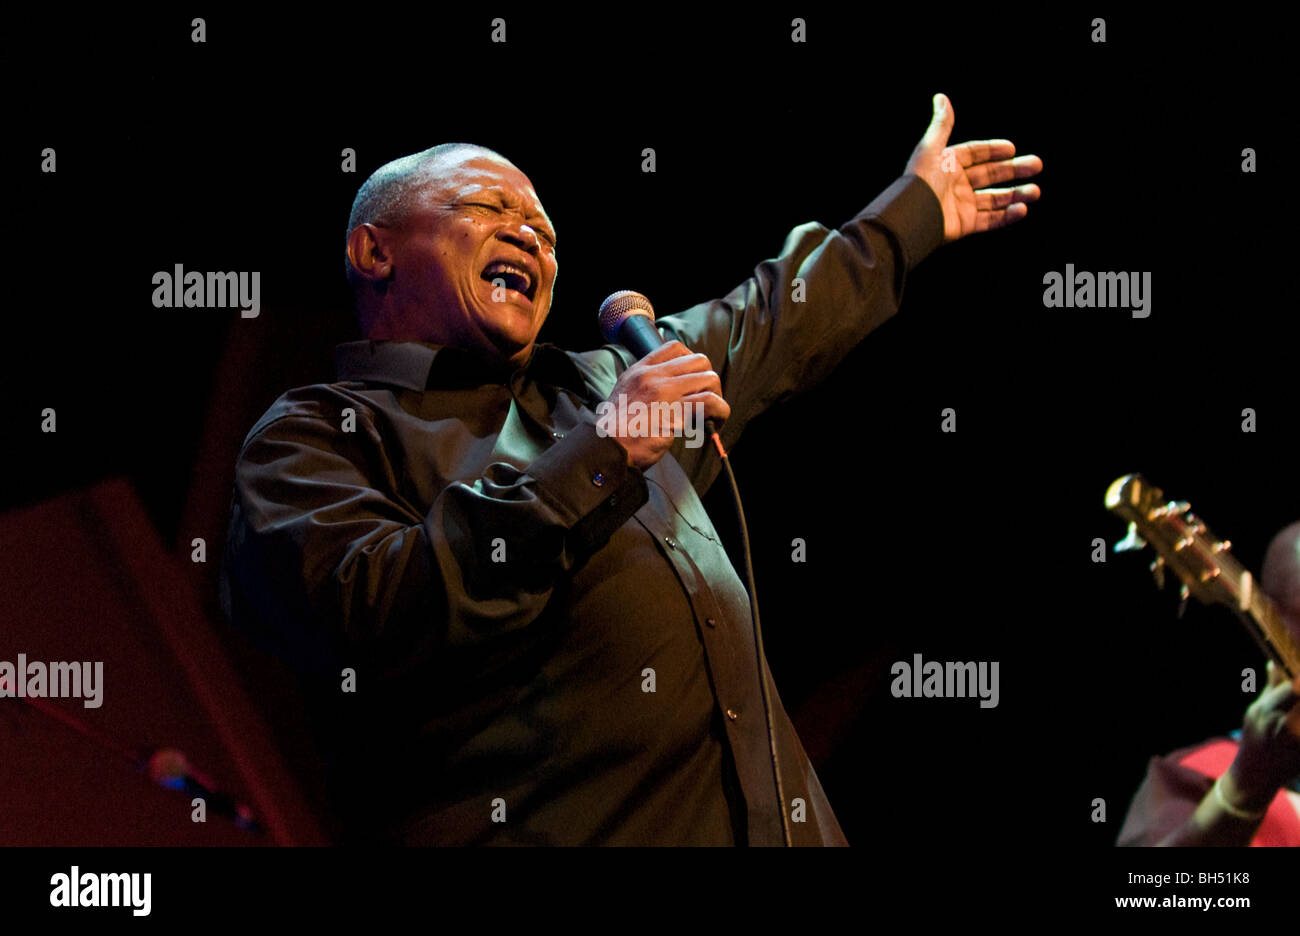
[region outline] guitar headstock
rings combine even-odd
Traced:
[[[1231,542],[1217,539],[1191,511],[1188,502],[1165,501],[1162,490],[1148,484],[1141,475],[1131,474],[1119,478],[1110,485],[1105,500],[1107,508],[1129,523],[1128,537],[1115,545],[1115,551],[1125,551],[1151,545],[1157,556],[1151,567],[1158,585],[1162,586],[1165,568],[1175,573],[1182,583],[1181,593],[1184,599],[1190,594],[1206,604],[1223,604],[1238,610],[1249,608],[1254,586],[1252,575],[1229,553]]]

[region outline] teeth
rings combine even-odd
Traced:
[[[501,261],[495,261],[485,269],[484,274],[487,277],[497,274],[509,273],[521,277],[524,282],[523,291],[527,291],[532,284],[531,276],[527,271],[507,262]]]

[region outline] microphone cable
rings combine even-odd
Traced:
[[[782,826],[783,840],[786,847],[792,847],[792,840],[785,800],[772,714],[772,708],[763,643],[751,552],[746,521],[739,489],[730,460],[712,420],[706,418],[705,429],[710,436],[718,453],[730,487],[740,533],[747,586],[753,623],[758,671],[764,707],[772,765]]]

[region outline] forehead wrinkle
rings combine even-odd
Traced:
[[[553,241],[559,239],[554,225],[542,206],[533,185],[514,164],[502,165],[493,160],[475,158],[458,162],[447,163],[438,161],[425,164],[426,184],[432,189],[441,188],[440,195],[432,195],[435,202],[444,200],[451,202],[478,194],[491,193],[499,197],[506,208],[515,209],[521,202],[527,205],[527,222],[540,221]],[[523,178],[523,183],[518,186],[512,177],[515,173]]]
[[[467,192],[475,190],[489,191],[499,194],[509,204],[527,201],[535,214],[540,212],[540,201],[530,186],[524,189],[515,189],[503,176],[492,180],[492,184],[487,184],[482,181],[473,182],[465,186],[462,191]],[[516,198],[516,191],[521,197]]]

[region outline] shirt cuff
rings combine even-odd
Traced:
[[[598,434],[594,414],[584,411],[580,422],[567,432],[565,436],[530,464],[529,469],[542,496],[564,516],[570,527],[569,542],[579,552],[589,553],[601,547],[618,528],[648,501],[648,489],[642,472],[627,463],[627,450],[616,439]]]
[[[893,234],[903,253],[906,271],[910,272],[933,251],[944,243],[944,223],[942,209],[937,196],[927,182],[913,174],[905,174],[896,180],[853,219],[850,224],[870,219],[884,226]]]

